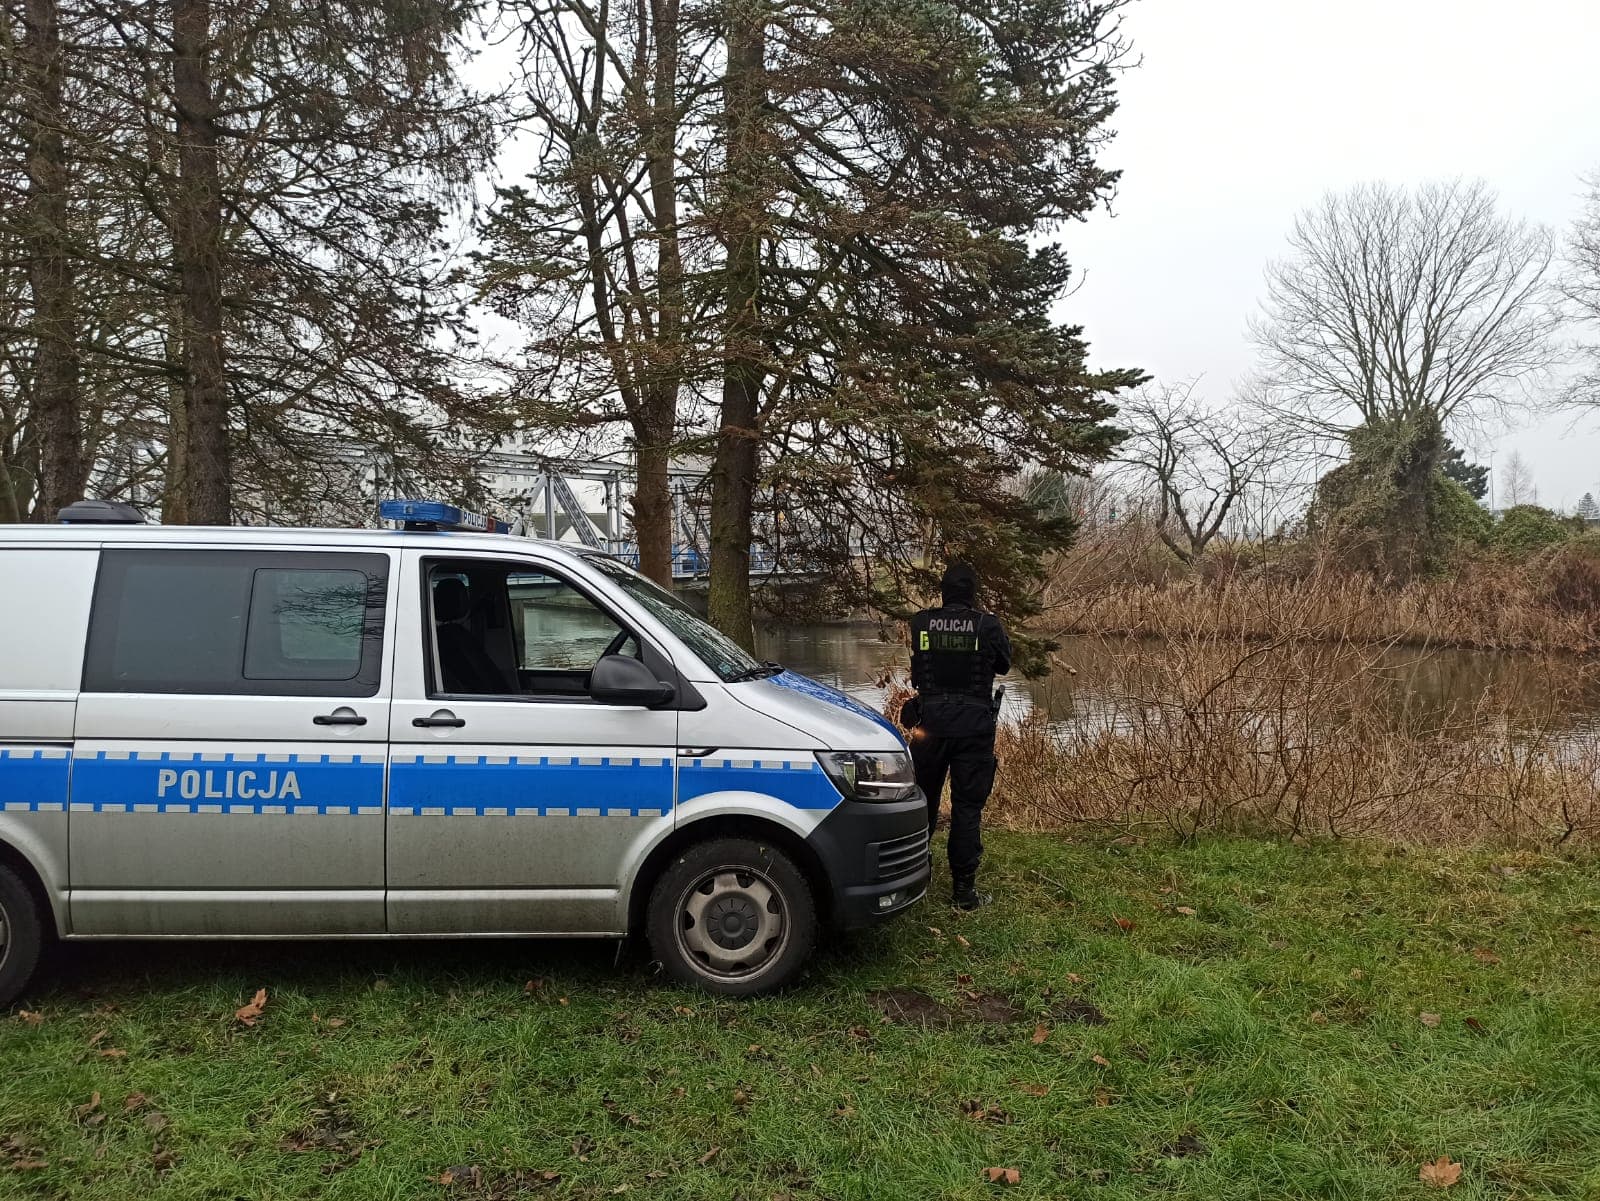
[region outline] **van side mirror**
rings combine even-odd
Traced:
[[[675,696],[674,686],[657,679],[653,671],[640,660],[619,654],[609,654],[601,657],[591,672],[589,686],[589,696],[597,702],[653,707],[669,703]]]

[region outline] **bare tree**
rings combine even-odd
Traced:
[[[1455,181],[1408,190],[1375,183],[1330,196],[1298,218],[1290,238],[1291,254],[1268,268],[1266,313],[1252,325],[1286,421],[1314,438],[1342,438],[1350,460],[1321,478],[1307,523],[1350,552],[1349,562],[1398,578],[1437,566],[1445,547],[1434,492],[1450,429],[1531,400],[1536,386],[1561,357],[1555,336],[1562,318],[1551,271],[1555,245],[1550,231],[1500,214],[1494,194],[1484,184]]]
[[[1500,494],[1500,499],[1506,507],[1537,503],[1538,494],[1531,468],[1520,452],[1513,451],[1506,463]]]
[[[1584,210],[1573,226],[1568,249],[1568,268],[1563,281],[1563,289],[1579,321],[1591,329],[1598,339],[1584,347],[1587,360],[1586,369],[1576,377],[1569,388],[1568,400],[1588,405],[1600,405],[1600,170],[1585,179],[1588,191]]]
[[[1121,406],[1120,421],[1131,431],[1119,457],[1120,472],[1150,499],[1150,516],[1163,543],[1184,563],[1195,563],[1218,534],[1235,526],[1250,493],[1265,485],[1282,449],[1282,426],[1256,420],[1241,409],[1209,406],[1196,396],[1194,382],[1141,391]]]
[[[1300,215],[1290,236],[1291,254],[1268,267],[1266,315],[1251,325],[1276,380],[1309,419],[1324,430],[1426,419],[1438,425],[1517,401],[1558,358],[1554,335],[1561,319],[1548,282],[1555,244],[1548,229],[1500,215],[1495,194],[1484,184],[1455,181],[1408,190],[1375,183],[1325,197],[1319,206]]]

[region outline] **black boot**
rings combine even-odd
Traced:
[[[974,878],[956,879],[953,885],[952,903],[956,908],[969,911],[978,909],[991,903],[993,898],[990,894],[977,892]]]

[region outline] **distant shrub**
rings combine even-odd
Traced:
[[[1517,558],[1530,556],[1541,550],[1566,542],[1574,535],[1571,525],[1546,508],[1535,505],[1517,505],[1505,511],[1494,528],[1492,542],[1497,548]]]
[[[1440,474],[1430,482],[1429,509],[1442,556],[1448,558],[1464,550],[1480,547],[1488,543],[1494,530],[1493,516],[1478,503],[1461,483]]]
[[[1600,533],[1586,533],[1571,538],[1550,552],[1544,565],[1545,577],[1542,598],[1547,605],[1560,612],[1588,618],[1591,628],[1600,627]]]

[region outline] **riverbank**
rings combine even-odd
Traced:
[[[78,946],[24,1015],[0,1018],[0,1196],[95,1201],[233,1196],[297,1198],[773,1198],[875,1201],[886,1197],[1193,1198],[1426,1196],[1422,1164],[1461,1165],[1453,1197],[1593,1197],[1600,1188],[1600,1051],[1592,1010],[1600,976],[1600,885],[1593,870],[1552,857],[1239,840],[1084,842],[1002,833],[992,835],[987,880],[1001,900],[973,916],[928,901],[902,921],[825,950],[799,989],[761,1002],[724,1002],[656,985],[642,964],[612,968],[611,948],[519,943]],[[266,1004],[251,1026],[234,1015],[262,987]],[[1017,1184],[990,1184],[987,1169],[1015,1169]]]
[[[1090,532],[1052,565],[1037,629],[1049,635],[1149,636],[1222,635],[1271,640],[1288,633],[1300,641],[1357,641],[1410,647],[1583,654],[1600,651],[1600,537],[1588,535],[1518,556],[1485,551],[1461,558],[1450,571],[1396,582],[1345,569],[1304,543],[1218,545],[1198,567],[1181,564],[1137,523]]]

